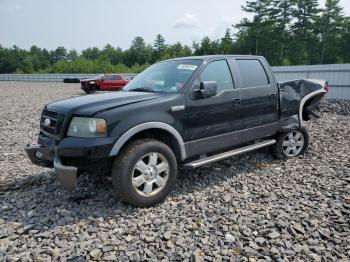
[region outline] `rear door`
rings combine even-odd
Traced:
[[[201,81],[215,81],[217,84],[217,95],[212,97],[196,99],[189,94],[189,98],[186,109],[186,117],[183,124],[186,131],[186,140],[189,147],[191,156],[207,153],[220,149],[231,146],[240,142],[240,130],[242,129],[241,110],[239,101],[240,99],[240,91],[234,87],[234,83],[231,72],[226,59],[222,59],[213,61],[207,64],[196,80],[191,90],[197,89]]]
[[[242,142],[245,142],[269,136],[274,134],[277,127],[278,116],[277,85],[270,71],[268,64],[257,58],[236,58],[235,61],[238,73],[239,73],[239,83],[241,92],[242,104],[242,113],[243,127],[244,129]]]

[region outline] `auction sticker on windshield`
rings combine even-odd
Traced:
[[[178,65],[177,69],[189,70],[193,71],[199,66],[188,64],[181,64],[179,65]]]

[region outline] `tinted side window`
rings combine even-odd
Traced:
[[[268,79],[265,71],[262,65],[259,60],[237,60],[238,67],[243,81],[243,87],[247,88],[250,87],[254,87],[267,86],[268,84]]]
[[[112,80],[121,80],[121,76],[119,75],[113,75],[112,78]]]
[[[135,77],[133,76],[124,76],[124,79],[127,80],[131,80]]]
[[[230,90],[234,87],[230,71],[227,63],[226,60],[218,60],[220,61],[215,61],[209,64],[208,65],[201,74],[200,77],[200,81],[215,81],[217,84],[217,93],[219,93],[225,90]]]
[[[106,80],[113,80],[112,76],[110,75],[108,75],[103,78]]]

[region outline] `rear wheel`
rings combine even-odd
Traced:
[[[165,144],[156,140],[148,139],[133,141],[122,151],[120,155],[115,161],[112,171],[113,185],[118,195],[126,202],[135,206],[142,207],[146,207],[154,205],[164,200],[170,192],[175,184],[177,172],[177,162],[173,151]]]
[[[299,129],[291,130],[290,132],[282,133],[277,136],[277,143],[271,147],[272,155],[276,158],[281,159],[285,159],[299,156],[304,154],[307,149],[309,142],[309,136],[307,130],[303,127]]]

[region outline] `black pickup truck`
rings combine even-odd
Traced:
[[[277,83],[269,65],[263,57],[255,56],[226,56],[187,57],[164,61],[153,65],[140,74],[124,88],[122,92],[91,95],[68,99],[47,104],[42,112],[38,144],[24,148],[33,164],[55,168],[56,175],[66,189],[75,192],[77,176],[90,172],[97,175],[106,174],[112,177],[112,182],[117,194],[125,201],[133,205],[142,207],[156,205],[165,198],[174,186],[177,174],[177,167],[180,162],[187,167],[194,168],[249,151],[269,146],[274,157],[281,159],[299,156],[308,148],[309,136],[302,122],[318,116],[315,109],[328,90],[328,82],[317,80],[297,80],[281,83]]]

